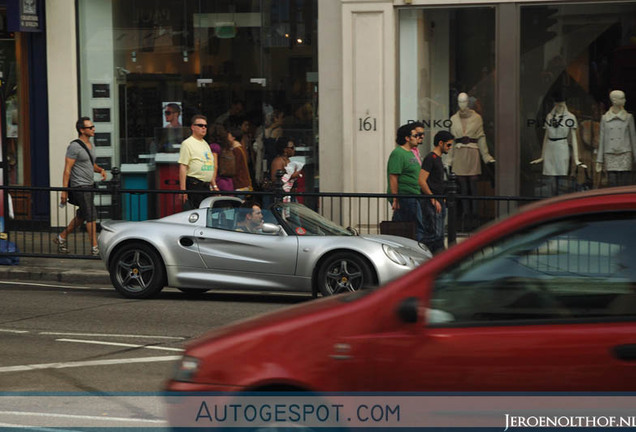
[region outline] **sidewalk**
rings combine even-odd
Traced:
[[[106,269],[103,261],[90,259],[71,259],[49,258],[20,257],[20,263],[14,266],[0,265],[0,280],[45,281],[92,285],[110,285],[109,273]]]

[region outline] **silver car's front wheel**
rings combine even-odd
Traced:
[[[111,280],[117,291],[126,297],[139,299],[152,297],[158,294],[165,284],[165,272],[162,260],[158,253],[151,247],[142,243],[133,243],[123,247],[117,251],[111,261],[109,270]]]
[[[372,271],[369,264],[362,258],[352,253],[341,252],[329,256],[322,264],[318,272],[318,283],[319,289],[323,296],[327,296],[356,291],[367,285],[373,283]]]

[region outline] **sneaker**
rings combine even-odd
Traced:
[[[68,254],[67,240],[62,238],[58,235],[52,241],[58,245],[58,253],[64,254]]]
[[[100,252],[98,246],[93,246],[91,252],[92,256],[99,256],[100,254]]]

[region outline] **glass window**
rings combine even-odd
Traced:
[[[431,304],[439,323],[482,323],[627,316],[636,318],[636,214],[608,215],[604,214],[557,221],[538,226],[482,249],[443,274],[436,282]]]
[[[159,174],[158,190],[178,183],[174,170],[167,169],[175,165],[181,142],[190,134],[190,117],[195,114],[205,114],[209,120],[208,142],[222,144],[230,133],[244,147],[251,186],[258,191],[275,155],[273,139],[283,134],[296,141],[296,159],[304,164],[305,191],[313,191],[317,186],[317,118],[318,72],[317,57],[317,0],[258,2],[248,0],[223,0],[203,2],[197,0],[171,1],[114,0],[106,2],[80,0],[78,4],[80,36],[81,111],[96,123],[97,156],[111,158],[112,165],[146,163],[155,160]],[[241,186],[226,182],[228,190],[251,187],[241,174]],[[215,124],[225,125],[223,133]]]
[[[28,114],[28,105],[20,99],[26,95],[22,84],[21,67],[18,63],[18,57],[26,58],[26,48],[25,37],[18,33],[9,32],[7,28],[7,11],[0,6],[0,76],[2,83],[0,89],[4,103],[5,114],[4,118],[5,124],[0,126],[5,132],[6,141],[0,144],[0,162],[4,161],[8,170],[6,176],[9,185],[29,185],[31,181],[30,176],[31,166],[30,162],[29,137],[20,134],[20,119]],[[22,203],[24,193],[17,191],[12,191],[13,197]],[[3,172],[0,168],[0,184],[4,179]]]
[[[494,195],[494,159],[499,145],[495,141],[495,7],[463,7],[459,8],[413,8],[403,9],[399,11],[400,115],[400,125],[414,120],[422,122],[425,130],[425,136],[419,150],[422,160],[432,149],[433,136],[440,130],[449,130],[457,140],[448,155],[443,156],[445,164],[450,165],[457,176],[461,195]],[[494,210],[490,203],[465,200],[460,203],[460,212],[463,216],[459,229],[480,219],[485,220],[494,217]]]
[[[303,236],[353,236],[354,232],[339,225],[324,217],[305,206],[297,203],[278,203],[273,208],[278,216],[288,225],[295,234]]]
[[[520,79],[521,129],[520,137],[521,153],[521,194],[525,196],[549,196],[582,189],[634,184],[633,157],[636,150],[636,136],[628,132],[634,118],[628,113],[630,104],[636,104],[636,77],[633,73],[636,55],[636,5],[632,2],[617,3],[596,2],[583,4],[530,5],[521,7],[521,56]],[[627,101],[627,111],[621,108],[617,97],[610,98],[610,92],[620,90]],[[588,167],[576,169],[577,161]]]
[[[276,218],[269,209],[252,209],[241,207],[222,206],[218,208],[212,208],[208,209],[206,227],[223,230],[249,233],[264,234],[260,225],[262,222],[278,224]],[[270,235],[273,233],[266,233]]]

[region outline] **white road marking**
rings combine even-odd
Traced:
[[[148,419],[117,417],[94,416],[82,415],[64,414],[52,413],[30,412],[2,411],[0,411],[0,414],[9,415],[24,416],[37,417],[60,418],[76,419],[89,420],[112,421],[137,422],[163,424],[167,422],[164,420],[158,420]]]
[[[94,337],[133,338],[143,338],[160,339],[164,339],[183,340],[187,338],[183,337],[172,337],[168,336],[148,335],[122,334],[108,334],[86,333],[57,332],[39,332],[40,335],[68,336],[77,336]]]
[[[19,428],[22,430],[48,432],[77,432],[77,430],[72,430],[56,428],[37,427],[33,426],[28,426],[27,430],[27,427],[21,424],[0,423],[0,427],[4,427]]]
[[[0,284],[15,285],[24,285],[39,286],[46,287],[65,288],[69,288],[76,289],[74,288],[85,289],[93,289],[90,287],[78,286],[74,286],[54,284],[39,283],[33,282],[29,282],[23,281],[25,282],[4,281],[0,281]]]
[[[155,362],[162,362],[179,360],[182,356],[163,356],[159,357],[148,357],[138,358],[118,359],[104,360],[82,361],[60,363],[37,364],[0,367],[0,373],[9,372],[17,372],[50,369],[58,369],[93,366],[105,366],[121,364],[146,363]]]
[[[3,333],[15,333],[19,334],[28,333],[30,332],[26,330],[20,330],[4,329],[0,329],[0,332]]]
[[[61,342],[69,342],[91,344],[103,345],[114,346],[126,347],[135,348],[140,348],[160,350],[170,351],[183,352],[185,349],[177,348],[163,347],[132,344],[111,342],[97,341],[82,340],[74,339],[56,339],[56,341]]]

